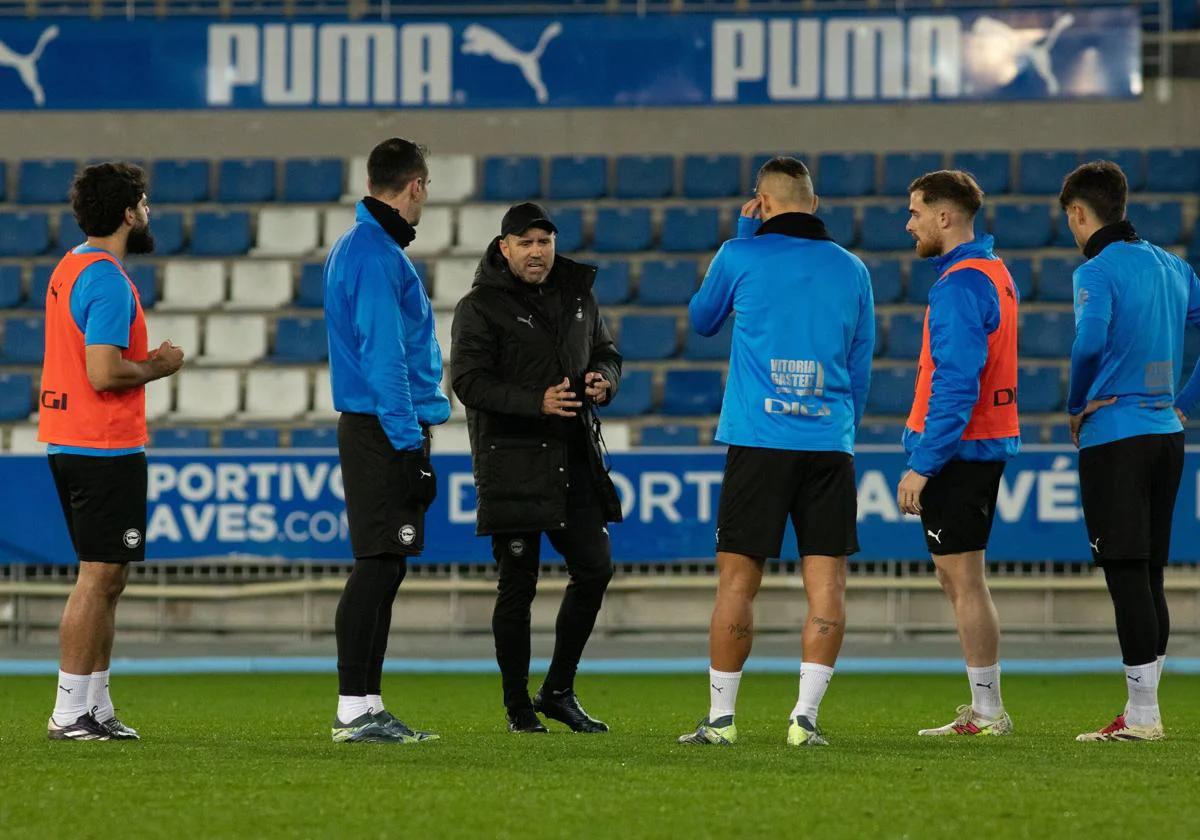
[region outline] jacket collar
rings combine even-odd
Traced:
[[[824,224],[817,216],[808,213],[791,212],[779,214],[764,222],[760,226],[755,235],[778,234],[803,239],[833,241]]]
[[[937,257],[930,258],[929,262],[933,265],[939,277],[950,266],[967,259],[994,259],[994,237],[990,235],[983,235],[962,244],[945,254]]]
[[[1103,227],[1090,237],[1084,248],[1084,257],[1089,260],[1099,255],[1107,246],[1116,242],[1134,242],[1140,239],[1133,225],[1127,220],[1126,220]]]
[[[366,196],[356,205],[356,221],[366,223],[373,223],[382,228],[402,249],[407,247],[415,238],[416,232],[414,227],[393,208],[370,196]]]

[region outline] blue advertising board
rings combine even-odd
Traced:
[[[0,23],[0,108],[70,110],[122,109],[501,108],[744,105],[1137,97],[1141,92],[1141,32],[1136,8],[1130,7],[935,11],[923,13],[748,15],[589,15],[426,18],[412,17],[391,21],[271,20],[6,20]]]
[[[267,452],[225,451],[151,454],[149,466],[147,548],[151,560],[241,557],[293,560],[350,561],[340,470],[335,453],[283,449]],[[622,499],[625,521],[610,528],[615,561],[667,563],[713,558],[716,513],[724,461],[722,448],[643,451],[613,456],[613,478]],[[1001,486],[989,556],[993,561],[1039,561],[1086,562],[1090,556],[1081,512],[1075,450],[1065,447],[1031,446],[1009,465]],[[70,563],[73,557],[46,462],[43,457],[0,456],[0,563]],[[856,459],[858,482],[860,560],[913,560],[927,557],[920,522],[899,513],[894,492],[906,462],[898,447],[861,447]],[[433,459],[439,478],[439,495],[427,518],[425,563],[490,562],[490,542],[474,535],[475,493],[468,455],[439,455]],[[1197,507],[1197,487],[1200,482],[1200,451],[1188,451],[1176,513],[1172,562],[1200,563],[1200,511]],[[783,556],[794,559],[796,548],[789,534]]]

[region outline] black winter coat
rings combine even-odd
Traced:
[[[452,326],[451,369],[453,391],[466,408],[478,502],[477,535],[564,528],[568,506],[568,476],[588,476],[608,522],[621,521],[620,499],[607,473],[601,445],[599,416],[584,394],[584,374],[595,370],[612,383],[609,400],[619,387],[622,359],[602,318],[592,289],[597,269],[557,255],[548,280],[540,286],[525,284],[511,273],[495,239],[480,262],[472,289],[457,305]],[[565,378],[570,378],[574,391],[585,404],[573,419],[541,414],[544,391]],[[588,462],[567,464],[572,454]]]

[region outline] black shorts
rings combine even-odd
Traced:
[[[356,558],[388,554],[414,556],[423,552],[426,508],[414,500],[410,479],[412,473],[406,467],[406,454],[396,451],[376,415],[342,413],[338,425],[338,444],[352,551]]]
[[[952,460],[929,480],[920,496],[921,520],[928,549],[932,555],[945,555],[986,550],[989,541],[1001,479],[1006,462],[989,461],[983,462]]]
[[[735,553],[753,557],[775,558],[780,556],[788,517],[794,525],[800,555],[840,556],[853,554],[859,550],[856,526],[857,496],[853,456],[842,452],[795,451],[729,446],[718,511],[717,551]]]
[[[145,452],[113,457],[64,454],[54,454],[47,456],[74,549],[80,561],[119,563],[144,561],[147,514],[147,463]]]
[[[1079,461],[1081,499],[1093,558],[1098,565],[1120,560],[1149,561],[1152,565],[1165,566],[1169,558],[1172,522],[1184,461],[1184,434],[1180,432],[1132,437],[1080,450]]]

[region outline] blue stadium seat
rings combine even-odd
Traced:
[[[716,250],[720,243],[720,221],[717,207],[669,207],[664,213],[660,248],[664,251],[689,252]]]
[[[1080,259],[1074,257],[1066,258],[1055,258],[1049,257],[1042,259],[1037,292],[1037,299],[1042,302],[1073,302],[1074,297],[1073,288],[1073,272],[1080,263]]]
[[[484,160],[483,175],[483,198],[492,201],[519,201],[541,197],[541,162],[539,158],[531,156],[508,156],[506,157],[490,157]]]
[[[61,204],[67,200],[70,186],[77,169],[76,162],[67,160],[37,160],[33,161],[22,161],[19,166],[18,175],[17,202],[24,204]]]
[[[32,256],[45,253],[50,244],[48,216],[44,213],[35,212],[0,213],[0,257],[17,256]]]
[[[1142,237],[1159,246],[1170,247],[1178,244],[1183,237],[1183,210],[1182,203],[1177,201],[1165,202],[1129,202],[1127,209],[1127,216]]]
[[[871,258],[863,260],[871,276],[875,304],[885,304],[899,302],[903,292],[903,286],[901,264],[898,259],[888,259]]]
[[[27,374],[1,374],[0,379],[0,420],[5,421],[23,420],[29,417],[33,411],[33,381],[31,376]]]
[[[270,359],[275,362],[286,363],[311,363],[324,361],[328,356],[328,342],[323,318],[307,318],[283,317],[278,320],[274,353]]]
[[[199,256],[217,256],[246,254],[250,248],[251,238],[249,214],[242,211],[220,212],[202,211],[196,213],[190,246],[190,253]]]
[[[664,198],[674,193],[674,159],[666,155],[628,155],[618,157],[616,164],[616,174],[615,195],[619,198]]]
[[[183,250],[185,240],[183,214],[178,212],[166,211],[155,211],[151,218],[151,229],[155,242],[155,254],[160,256],[176,254]]]
[[[258,448],[269,449],[278,447],[280,440],[280,430],[276,428],[254,428],[242,429],[234,428],[232,429],[222,429],[220,436],[220,447],[225,448],[238,448],[253,449]]]
[[[1047,195],[1057,195],[1061,189],[1064,178],[1078,166],[1078,154],[1073,151],[1027,151],[1019,155],[1019,175],[1017,192],[1026,194]]]
[[[632,252],[649,250],[652,243],[652,226],[650,209],[645,207],[628,207],[618,208],[604,207],[597,211],[593,249],[598,252]]]
[[[868,398],[867,414],[873,416],[888,416],[907,415],[911,409],[915,386],[915,369],[907,368],[884,368],[873,371],[871,386]]]
[[[322,263],[304,263],[301,268],[295,305],[302,308],[323,308],[324,304],[323,285],[323,273],[324,267]]]
[[[631,293],[631,270],[628,260],[605,260],[596,262],[598,270],[593,290],[598,302],[602,306],[610,306],[622,304],[629,300]]]
[[[1050,243],[1053,232],[1049,206],[1044,204],[1001,204],[996,206],[992,229],[998,247],[1002,249],[1025,248],[1029,249],[1044,247]]]
[[[930,261],[922,259],[915,259],[910,264],[910,274],[908,288],[906,297],[908,302],[924,306],[928,305],[929,290],[939,277]]]
[[[0,161],[0,203],[4,202],[7,198],[7,178],[8,172],[7,163],[3,161]]]
[[[961,152],[954,155],[951,164],[952,168],[965,171],[971,174],[987,195],[994,195],[1008,193],[1011,185],[1011,158],[1009,153],[1004,151],[985,151],[981,152]]]
[[[312,159],[288,159],[284,164],[283,200],[291,202],[326,203],[338,201],[343,193],[343,162],[339,159]]]
[[[1019,352],[1022,357],[1039,358],[1062,358],[1070,355],[1074,337],[1074,325],[1073,314],[1069,312],[1031,312],[1023,315],[1019,327]]]
[[[18,306],[22,299],[22,271],[21,266],[13,264],[0,265],[0,309],[6,309]]]
[[[665,415],[686,416],[716,415],[720,410],[724,390],[721,372],[717,370],[668,370],[666,374],[661,411]]]
[[[1200,149],[1151,149],[1147,154],[1147,167],[1146,190],[1151,192],[1183,193],[1200,191]]]
[[[875,342],[873,356],[880,359],[884,354],[887,346],[887,336],[886,323],[882,315],[876,313],[875,320]]]
[[[1140,192],[1145,184],[1145,176],[1146,158],[1142,150],[1128,148],[1124,149],[1107,148],[1103,149],[1090,149],[1083,152],[1080,159],[1083,163],[1101,160],[1106,160],[1116,163],[1123,171],[1126,176],[1130,193]]]
[[[1070,249],[1077,252],[1078,247],[1071,232],[1064,213],[1056,206],[1051,212],[1051,223],[1054,231],[1050,247]]]
[[[126,264],[126,271],[137,290],[143,309],[152,309],[158,301],[158,290],[155,264],[150,263]]]
[[[731,316],[727,319],[718,333],[710,337],[704,337],[689,328],[686,332],[683,353],[683,358],[691,360],[714,361],[729,361],[732,337],[735,319]]]
[[[821,206],[818,211],[819,218],[824,222],[828,234],[840,245],[848,248],[855,244],[858,238],[855,214],[855,208],[850,205]]]
[[[161,204],[188,204],[208,201],[210,194],[210,180],[211,166],[207,160],[159,160],[153,164],[150,175],[150,182],[148,192],[152,203]]]
[[[897,445],[901,443],[905,425],[901,423],[887,423],[865,422],[859,426],[856,438],[856,444],[884,444]]]
[[[1022,301],[1027,301],[1033,299],[1034,289],[1033,264],[1032,259],[1025,257],[1004,260],[1017,288]]]
[[[607,194],[608,168],[607,158],[600,156],[572,156],[570,157],[555,157],[550,160],[548,188],[547,194],[549,198],[560,200],[576,200],[601,198]]]
[[[1018,373],[1018,403],[1020,411],[1024,413],[1044,413],[1060,410],[1063,401],[1061,368],[1054,366],[1022,366]]]
[[[616,395],[610,404],[601,410],[606,417],[633,417],[651,413],[653,409],[652,378],[650,371],[640,370],[632,370],[624,372]],[[626,352],[626,347],[622,344],[622,352]]]
[[[12,318],[5,321],[3,343],[3,362],[7,364],[28,364],[41,363],[44,353],[44,318]]]
[[[252,203],[273,201],[276,194],[276,166],[274,160],[254,159],[222,160],[219,165],[218,201],[225,203]]]
[[[875,194],[876,160],[874,154],[864,153],[841,154],[837,153],[827,153],[820,156],[818,164],[816,191],[819,195],[829,197],[853,197]]]
[[[31,275],[30,292],[24,303],[25,308],[37,310],[44,310],[46,297],[50,279],[56,266],[52,263],[35,263],[32,267]]]
[[[209,430],[204,428],[180,427],[178,428],[166,428],[153,430],[151,437],[151,447],[167,449],[202,449],[211,447],[211,434]]]
[[[911,153],[890,153],[883,156],[883,187],[882,194],[893,196],[908,195],[908,188],[912,181],[926,173],[944,169],[944,155],[940,152],[913,152]]]
[[[646,306],[663,305],[677,306],[687,304],[697,289],[698,266],[694,260],[648,260],[642,263],[637,298],[637,304]]]
[[[664,359],[674,356],[678,348],[678,335],[676,317],[668,315],[627,315],[621,318],[619,347],[624,358],[631,361]]]
[[[65,209],[58,214],[58,231],[57,242],[58,250],[63,253],[83,243],[87,238],[77,224],[73,211]],[[154,218],[154,231],[156,242],[156,250],[158,250],[157,212]]]
[[[866,250],[881,251],[906,250],[912,247],[913,239],[906,229],[910,216],[907,206],[892,206],[870,205],[864,208],[861,230],[860,247]]]
[[[583,210],[579,207],[554,208],[550,211],[557,229],[556,240],[556,252],[564,254],[571,253],[582,249],[584,245]]]
[[[1068,424],[1064,421],[1047,424],[1043,427],[1046,436],[1046,442],[1050,444],[1067,445],[1073,445],[1070,434],[1070,430]]]
[[[738,155],[689,155],[684,158],[683,171],[683,195],[689,198],[719,198],[742,195],[742,180],[741,176],[742,160]]]
[[[901,312],[892,314],[888,328],[887,357],[895,359],[917,361],[920,355],[923,338],[924,322],[924,313]]]
[[[696,446],[700,445],[699,427],[692,425],[669,424],[661,426],[647,426],[642,429],[640,439],[640,445],[646,447],[685,446]]]
[[[318,449],[337,448],[337,429],[333,426],[312,428],[301,428],[293,429],[291,433],[291,446],[295,448]]]

